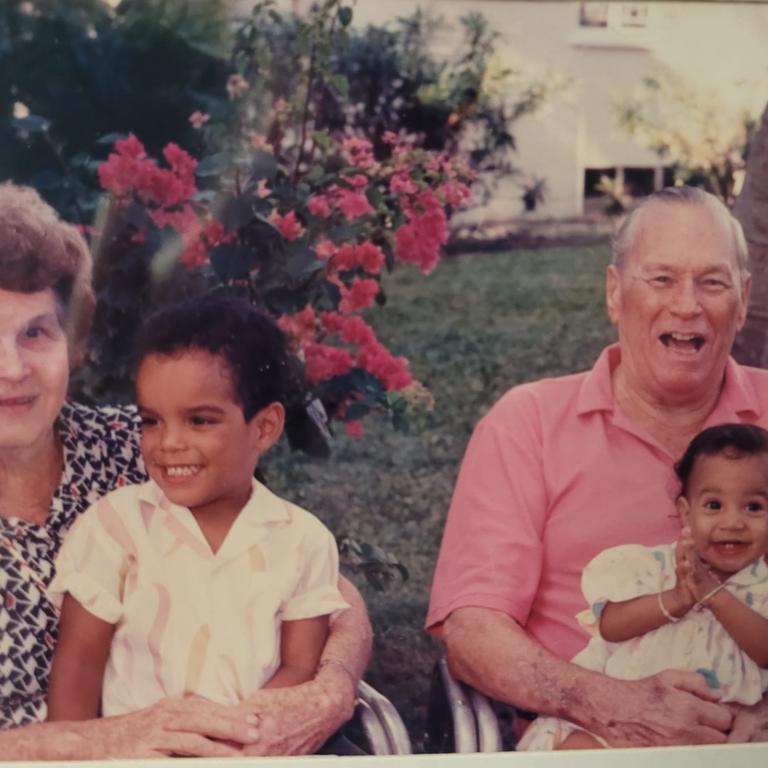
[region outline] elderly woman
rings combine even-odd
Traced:
[[[742,367],[728,356],[736,333],[744,322],[750,284],[746,246],[739,224],[716,198],[700,190],[685,187],[664,190],[649,197],[627,218],[616,238],[613,262],[607,273],[607,312],[618,330],[618,343],[605,349],[590,372],[524,384],[509,391],[480,422],[467,449],[448,517],[432,592],[428,626],[445,640],[449,663],[455,675],[490,695],[526,710],[569,719],[616,746],[704,743],[754,739],[766,705],[732,715],[697,673],[669,670],[638,681],[615,680],[567,661],[588,642],[575,617],[583,609],[579,578],[584,567],[601,550],[628,542],[652,546],[678,538],[680,527],[674,504],[678,491],[673,465],[692,437],[707,426],[725,422],[746,422],[768,427],[768,372]]]
[[[314,751],[351,715],[357,685],[370,651],[370,629],[360,596],[348,581],[340,583],[345,599],[353,606],[334,623],[315,680],[295,688],[259,692],[238,706],[227,707],[199,699],[168,699],[130,715],[81,723],[43,723],[50,662],[57,632],[57,612],[45,593],[62,538],[74,519],[101,495],[122,484],[145,480],[138,444],[139,423],[133,408],[88,407],[65,401],[71,364],[81,360],[94,304],[90,283],[91,261],[87,246],[74,228],[62,222],[34,191],[3,183],[0,190],[0,598],[0,729],[0,747],[3,759],[62,759],[159,756],[174,754],[215,757],[236,754],[285,754]]]

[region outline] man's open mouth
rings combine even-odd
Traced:
[[[666,347],[682,351],[693,351],[698,352],[703,347],[705,340],[703,336],[692,333],[679,333],[671,332],[661,334],[660,340]]]

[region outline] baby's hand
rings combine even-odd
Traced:
[[[676,544],[675,552],[676,558],[676,582],[672,591],[674,604],[672,607],[673,615],[682,616],[695,604],[696,598],[690,587],[690,580],[694,567],[691,559],[696,556],[693,546],[693,541],[688,527],[682,529],[680,538]]]
[[[684,527],[681,532],[681,537],[677,544],[678,562],[678,581],[682,574],[688,589],[692,595],[695,603],[717,586],[721,583],[695,550],[692,536],[689,527]]]

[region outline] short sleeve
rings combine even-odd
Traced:
[[[427,628],[439,635],[441,623],[456,609],[470,606],[499,610],[525,625],[538,588],[543,560],[543,533],[548,507],[543,473],[541,423],[537,400],[528,387],[523,386],[509,391],[477,425],[465,453],[446,522],[434,578],[427,621]]]
[[[56,560],[56,574],[49,587],[49,593],[57,602],[67,592],[92,614],[108,623],[117,623],[123,612],[121,598],[125,568],[131,548],[131,540],[108,496],[99,500],[78,518],[68,533]]]
[[[596,556],[583,570],[581,584],[583,593],[589,608],[577,617],[584,627],[589,627],[597,624],[602,610],[607,602],[620,602],[644,595],[657,593],[668,586],[669,576],[675,574],[675,565],[672,545],[648,547],[637,545],[624,545],[607,549]]]
[[[281,620],[286,621],[310,618],[329,614],[348,608],[338,588],[339,558],[335,539],[328,529],[314,517],[308,515],[306,529],[301,539],[299,553],[300,575],[292,595],[284,601],[281,610]]]

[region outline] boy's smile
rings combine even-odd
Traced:
[[[150,476],[161,488],[171,502],[189,508],[197,518],[214,514],[234,518],[250,497],[252,476],[260,454],[272,441],[265,442],[258,412],[249,423],[245,421],[242,407],[236,400],[229,370],[221,357],[200,349],[191,349],[169,356],[150,354],[141,362],[136,381],[137,400],[142,421],[141,447]]]
[[[763,453],[749,455],[733,456],[719,454],[698,456],[692,472],[686,498],[680,497],[681,510],[690,527],[696,551],[722,580],[737,572],[765,554],[768,544],[768,456]]]

